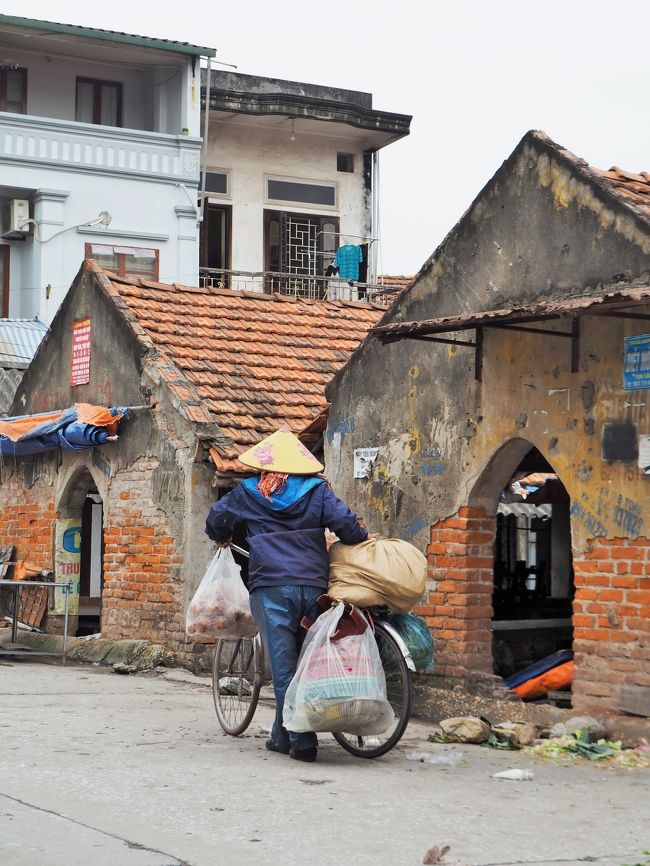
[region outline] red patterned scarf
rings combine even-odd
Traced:
[[[257,486],[257,488],[265,499],[272,502],[272,494],[280,491],[286,483],[289,476],[289,473],[281,473],[266,471],[262,471]]]

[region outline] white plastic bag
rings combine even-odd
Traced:
[[[385,676],[374,635],[369,626],[362,634],[353,634],[331,641],[346,606],[341,603],[321,615],[309,629],[300,656],[297,669],[285,695],[283,721],[286,729],[297,732],[338,731],[364,736],[382,733],[394,722],[394,712],[387,700]]]
[[[253,637],[258,631],[250,609],[249,594],[241,578],[241,569],[234,559],[230,548],[219,550],[209,565],[189,606],[186,617],[186,633],[191,640],[202,643],[211,643],[222,638],[234,638]]]

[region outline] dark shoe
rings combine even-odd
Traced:
[[[289,747],[283,748],[277,745],[272,739],[268,739],[265,744],[267,750],[283,754],[289,754],[290,750]]]
[[[304,762],[314,762],[316,759],[318,750],[314,747],[295,751],[291,748],[289,751],[289,755],[292,759]]]

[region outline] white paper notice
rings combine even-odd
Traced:
[[[379,448],[367,448],[363,449],[354,449],[354,478],[365,478],[369,477],[373,465],[377,458],[379,452]]]
[[[650,435],[639,435],[639,449],[638,466],[642,469],[644,474],[650,475]]]

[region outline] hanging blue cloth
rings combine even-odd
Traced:
[[[335,262],[339,269],[339,278],[347,280],[358,281],[359,277],[359,266],[363,259],[361,247],[349,244],[338,248],[335,257]]]

